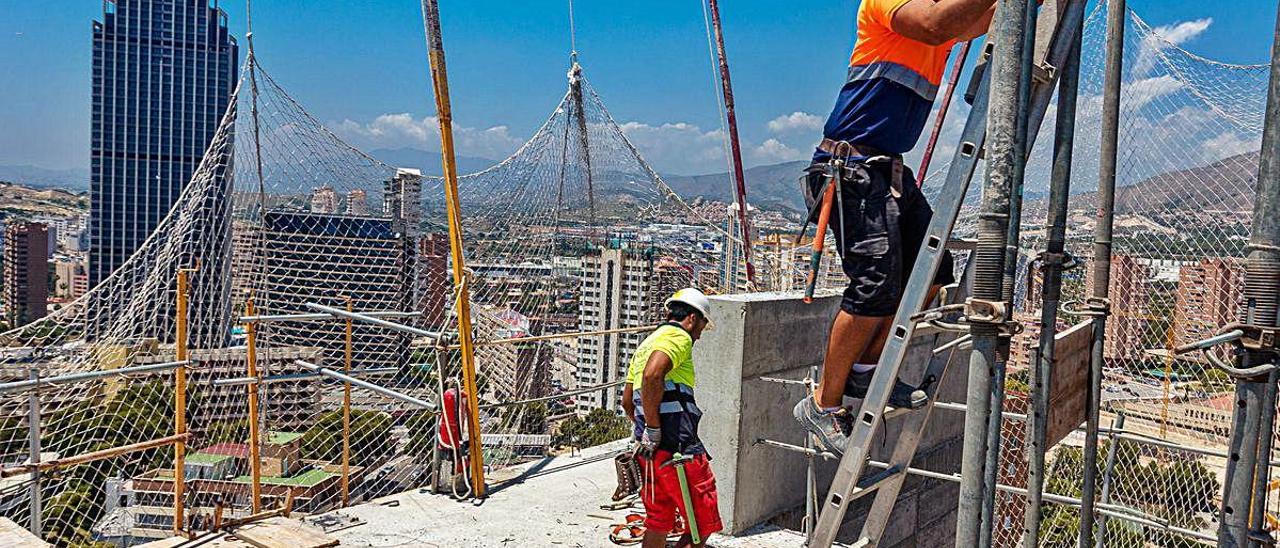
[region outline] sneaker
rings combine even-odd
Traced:
[[[793,416],[807,431],[815,437],[822,449],[832,452],[838,455],[843,455],[848,441],[847,435],[842,428],[838,416],[845,413],[844,409],[833,411],[823,411],[817,404],[813,396],[809,395],[796,404],[793,410]]]
[[[927,401],[927,394],[922,390],[898,380],[891,391],[888,406],[896,408],[902,408],[915,409],[924,406]],[[846,383],[844,394],[852,398],[859,399],[865,398],[875,372],[875,369],[864,372],[851,372]]]

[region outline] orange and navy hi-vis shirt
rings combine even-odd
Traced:
[[[857,40],[851,57],[848,78],[824,127],[824,137],[838,141],[846,141],[890,153],[905,153],[914,147],[925,126],[954,42],[933,46],[906,37],[894,31],[891,24],[894,13],[911,0],[863,0],[858,11],[857,24]],[[830,156],[821,151],[816,151],[814,161],[825,161]]]

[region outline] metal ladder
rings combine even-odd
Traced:
[[[828,548],[833,545],[849,505],[853,502],[872,493],[877,494],[854,547],[877,547],[887,525],[910,464],[914,457],[934,403],[940,382],[929,383],[925,390],[929,397],[925,406],[912,410],[887,408],[891,390],[898,377],[924,303],[940,265],[945,244],[950,237],[984,145],[989,94],[989,75],[984,71],[977,85],[971,111],[938,201],[938,207],[930,225],[894,318],[894,324],[868,391],[856,416],[847,449],[841,459],[819,517],[810,546]],[[1030,105],[1027,143],[1029,153],[1051,100],[1057,78],[1056,67],[1064,65],[1071,48],[1075,23],[1084,17],[1086,0],[1046,0],[1040,9],[1032,94]],[[873,438],[886,417],[906,415],[902,432],[895,443],[889,467],[865,478],[861,477],[869,458]],[[925,379],[942,379],[950,360],[935,354],[925,372]],[[982,55],[990,57],[990,45]]]

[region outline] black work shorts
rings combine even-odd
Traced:
[[[852,177],[842,182],[842,191],[831,214],[827,229],[834,233],[841,256],[843,270],[850,280],[849,286],[844,290],[841,309],[851,314],[870,317],[885,317],[894,315],[931,221],[933,211],[915,181],[913,172],[904,166],[902,172],[901,197],[894,198],[891,193],[892,161],[882,160],[866,162],[849,161]],[[954,260],[949,251],[944,250],[942,262],[934,279],[936,286],[954,283]],[[824,164],[813,164],[808,171],[808,183],[811,195],[820,198],[824,179]]]

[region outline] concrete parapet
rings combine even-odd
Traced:
[[[805,436],[791,416],[792,407],[804,394],[804,387],[759,381],[764,376],[802,380],[824,355],[830,323],[839,308],[839,295],[822,296],[805,305],[799,292],[761,293],[711,297],[713,326],[693,348],[697,370],[697,397],[704,414],[699,432],[712,457],[726,533],[738,534],[757,524],[790,513],[803,506],[806,469],[804,456],[753,443],[761,438],[801,445]],[[957,493],[950,486],[909,478],[882,546],[897,545],[930,533],[949,519],[953,527]],[[950,472],[958,470],[963,414],[934,409],[916,461],[927,461],[931,470]],[[917,382],[934,345],[934,336],[916,338],[902,372],[906,382]],[[964,401],[965,361],[957,354],[939,392],[941,401]],[[897,419],[889,421],[872,456],[887,461],[899,428]],[[871,498],[851,508],[847,517],[849,536],[856,534]],[[819,497],[823,499],[836,463],[824,463],[819,466]]]

